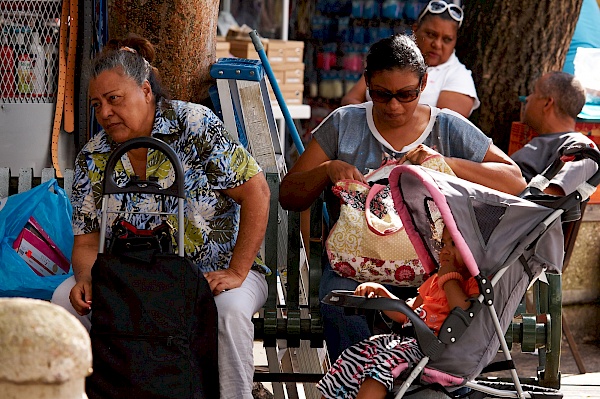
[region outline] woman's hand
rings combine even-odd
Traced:
[[[70,292],[69,299],[73,307],[79,315],[83,316],[87,314],[91,311],[92,295],[92,287],[91,278],[89,279],[80,279],[75,285]]]
[[[326,168],[327,174],[331,182],[334,184],[341,180],[348,179],[360,181],[364,183],[368,183],[367,182],[363,174],[354,166],[350,164],[343,161],[337,160],[327,161],[327,166]]]
[[[76,283],[69,295],[69,299],[72,305],[79,315],[86,315],[91,311],[92,297],[92,283],[91,270],[97,257],[99,245],[99,232],[93,232],[74,236],[74,241],[72,255],[72,265]]]
[[[442,156],[441,154],[427,146],[423,144],[419,144],[419,145],[405,154],[404,159],[410,161],[414,165],[420,165],[428,158],[435,156]]]
[[[368,298],[383,297],[395,299],[399,299],[386,289],[383,285],[376,283],[370,282],[360,284],[355,290],[353,294],[360,296],[364,296]]]
[[[207,280],[209,284],[211,290],[215,296],[220,294],[228,290],[240,287],[245,279],[247,275],[243,275],[232,268],[205,273],[204,272],[204,276]]]

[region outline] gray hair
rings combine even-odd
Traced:
[[[103,72],[117,68],[121,69],[124,74],[132,79],[139,85],[148,80],[151,72],[151,67],[149,62],[134,50],[128,47],[122,47],[121,49],[108,51],[100,54],[94,61],[92,65],[92,69],[91,78],[95,78]]]
[[[168,92],[165,90],[160,81],[160,77],[157,69],[151,65],[155,56],[154,46],[146,39],[140,36],[134,34],[130,34],[124,39],[113,39],[108,42],[100,53],[96,56],[92,62],[89,75],[90,79],[94,79],[103,72],[108,70],[119,69],[126,76],[132,79],[140,86],[146,81],[150,82],[151,89],[157,103],[161,100],[169,98]]]
[[[540,83],[539,88],[543,95],[554,99],[558,113],[562,115],[576,119],[585,104],[586,100],[585,90],[582,84],[574,75],[564,72],[550,72],[544,76]]]

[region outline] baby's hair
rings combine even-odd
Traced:
[[[150,84],[153,93],[157,102],[162,99],[169,99],[167,91],[162,87],[159,74],[157,69],[151,65],[155,57],[155,53],[154,46],[147,39],[135,34],[131,33],[122,39],[113,39],[109,40],[102,50],[94,59],[91,67],[90,78],[95,78],[103,72],[117,68],[121,69],[124,75],[128,76],[141,86],[147,80]]]

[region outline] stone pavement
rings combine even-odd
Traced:
[[[585,374],[580,374],[575,360],[570,351],[567,341],[564,338],[561,347],[562,352],[560,368],[561,372],[561,386],[560,390],[563,394],[564,399],[600,399],[600,342],[578,342],[577,344],[586,372]],[[521,352],[516,344],[512,354],[519,376],[524,377],[536,376],[536,369],[538,365],[538,358],[535,354]],[[267,396],[256,396],[254,397],[270,398],[269,391],[263,393]],[[266,384],[268,390],[270,384]]]
[[[581,399],[585,398],[596,399],[600,399],[600,342],[578,342],[577,344],[586,372],[585,374],[580,374],[573,356],[570,351],[567,341],[564,338],[561,347],[561,359],[560,363],[561,377],[561,391],[565,399]],[[519,376],[524,377],[535,376],[538,363],[538,358],[534,354],[518,352],[513,350],[512,355],[516,365]]]

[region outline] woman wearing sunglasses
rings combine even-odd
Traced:
[[[397,35],[382,40],[374,44],[367,55],[365,76],[373,101],[337,108],[313,132],[313,138],[281,183],[279,200],[284,209],[300,211],[308,208],[324,190],[331,226],[339,214],[339,200],[328,188],[340,180],[351,179],[366,182],[364,174],[389,162],[402,162],[406,160],[419,165],[431,156],[440,156],[458,177],[516,195],[524,189],[525,182],[517,165],[490,141],[487,136],[465,118],[450,110],[444,110],[419,103],[420,94],[428,86],[427,68],[422,54],[411,36]],[[342,307],[321,305],[327,346],[331,360],[335,360],[344,349],[372,334],[364,316],[345,316]],[[356,281],[338,276],[327,263],[320,284],[321,298],[333,289],[353,290],[359,285]]]
[[[457,40],[457,32],[462,23],[464,17],[462,8],[454,4],[449,4],[444,1],[430,1],[420,14],[413,27],[413,31],[420,49],[428,66],[428,83],[419,100],[420,103],[454,110],[467,118],[480,104],[471,73],[457,58],[454,51]],[[342,99],[342,105],[361,103],[371,100],[363,76]]]

